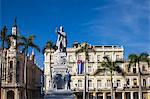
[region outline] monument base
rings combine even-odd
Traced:
[[[71,90],[67,90],[61,89],[63,90],[51,90],[48,92],[49,93],[45,95],[44,98],[45,99],[74,99],[74,96],[72,91]]]

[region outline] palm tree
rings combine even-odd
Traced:
[[[5,25],[1,31],[0,36],[2,50],[4,50],[4,48],[10,48],[11,42],[10,38],[16,39],[16,41],[18,37],[19,39],[19,36],[11,34],[7,34],[7,27]]]
[[[35,36],[32,35],[30,36],[27,38],[26,38],[22,36],[21,39],[22,37],[22,42],[19,42],[17,45],[17,47],[21,46],[22,48],[22,54],[23,52],[25,56],[25,60],[24,67],[25,65],[24,70],[24,74],[25,80],[24,78],[26,86],[25,88],[26,90],[25,94],[25,98],[28,99],[27,85],[28,80],[27,82],[28,78],[27,77],[28,72],[27,69],[27,62],[28,58],[27,60],[27,55],[29,51],[29,48],[34,48],[38,51],[40,52],[40,48],[36,45],[34,44],[34,40]]]
[[[142,92],[141,79],[141,73],[140,66],[140,62],[147,62],[149,66],[150,60],[148,57],[150,55],[147,53],[142,53],[139,55],[135,54],[131,54],[128,56],[129,62],[129,68],[132,66],[137,66],[138,68],[138,75],[139,89],[139,99],[142,99]]]
[[[124,61],[113,61],[107,56],[102,57],[104,58],[104,60],[101,64],[102,68],[97,70],[95,74],[95,75],[102,72],[106,72],[106,71],[110,72],[110,76],[111,88],[111,99],[113,99],[114,98],[113,93],[113,72],[122,73],[120,74],[124,75],[124,71],[119,67],[119,64],[123,62]]]
[[[43,49],[42,53],[44,54],[46,49],[49,49],[50,51],[50,56],[49,60],[50,58],[49,62],[50,64],[49,63],[50,67],[50,81],[52,79],[52,75],[51,72],[52,74],[51,67],[51,56],[52,48],[53,50],[55,46],[54,45],[52,41],[47,41],[45,47]]]
[[[95,52],[94,48],[87,43],[82,44],[84,45],[80,45],[82,46],[78,48],[80,49],[77,48],[76,52],[76,56],[78,53],[84,53],[85,55],[85,61],[84,64],[85,62],[84,67],[84,88],[83,95],[83,99],[86,99],[86,64],[89,60],[89,52],[91,51]]]
[[[5,47],[5,43],[9,42],[8,41],[7,31],[7,27],[5,25],[1,31],[0,36],[0,38],[2,43],[1,44],[2,49],[3,51]]]

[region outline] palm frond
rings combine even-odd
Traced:
[[[114,71],[115,71],[120,74],[124,76],[125,74],[125,73],[121,67],[120,66],[116,66],[114,69]]]
[[[96,75],[100,73],[103,73],[108,70],[104,68],[100,69],[96,69],[98,70],[93,74]]]
[[[103,61],[101,64],[101,67],[107,69],[111,68],[110,67],[110,64],[107,62]]]
[[[142,53],[139,55],[140,61],[146,62],[148,58],[149,54],[147,53]]]
[[[21,35],[17,37],[19,38],[18,39],[24,42],[27,42],[29,40],[27,38]]]
[[[46,44],[42,50],[43,55],[44,54],[46,49],[54,49],[54,45],[55,46],[52,41],[47,41]]]
[[[34,35],[31,35],[28,37],[28,41],[33,42],[35,38],[35,36]]]
[[[30,44],[27,46],[35,48],[38,52],[40,52],[40,48],[36,45],[32,43],[28,43]]]
[[[19,48],[21,46],[25,46],[27,45],[23,42],[18,42],[17,44],[17,48]]]
[[[76,55],[85,51],[83,50],[86,48],[82,47],[81,48],[76,50],[75,53]]]
[[[128,57],[129,61],[132,62],[136,62],[138,60],[138,56],[135,54],[130,54]]]
[[[52,41],[48,41],[47,40],[46,45],[45,47],[49,49],[53,48],[53,46],[54,46]]]

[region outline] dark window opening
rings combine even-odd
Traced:
[[[136,68],[133,68],[133,73],[136,73]]]

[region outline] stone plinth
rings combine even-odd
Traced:
[[[74,96],[72,91],[70,90],[50,90],[47,95],[44,96],[44,99],[74,99]]]

